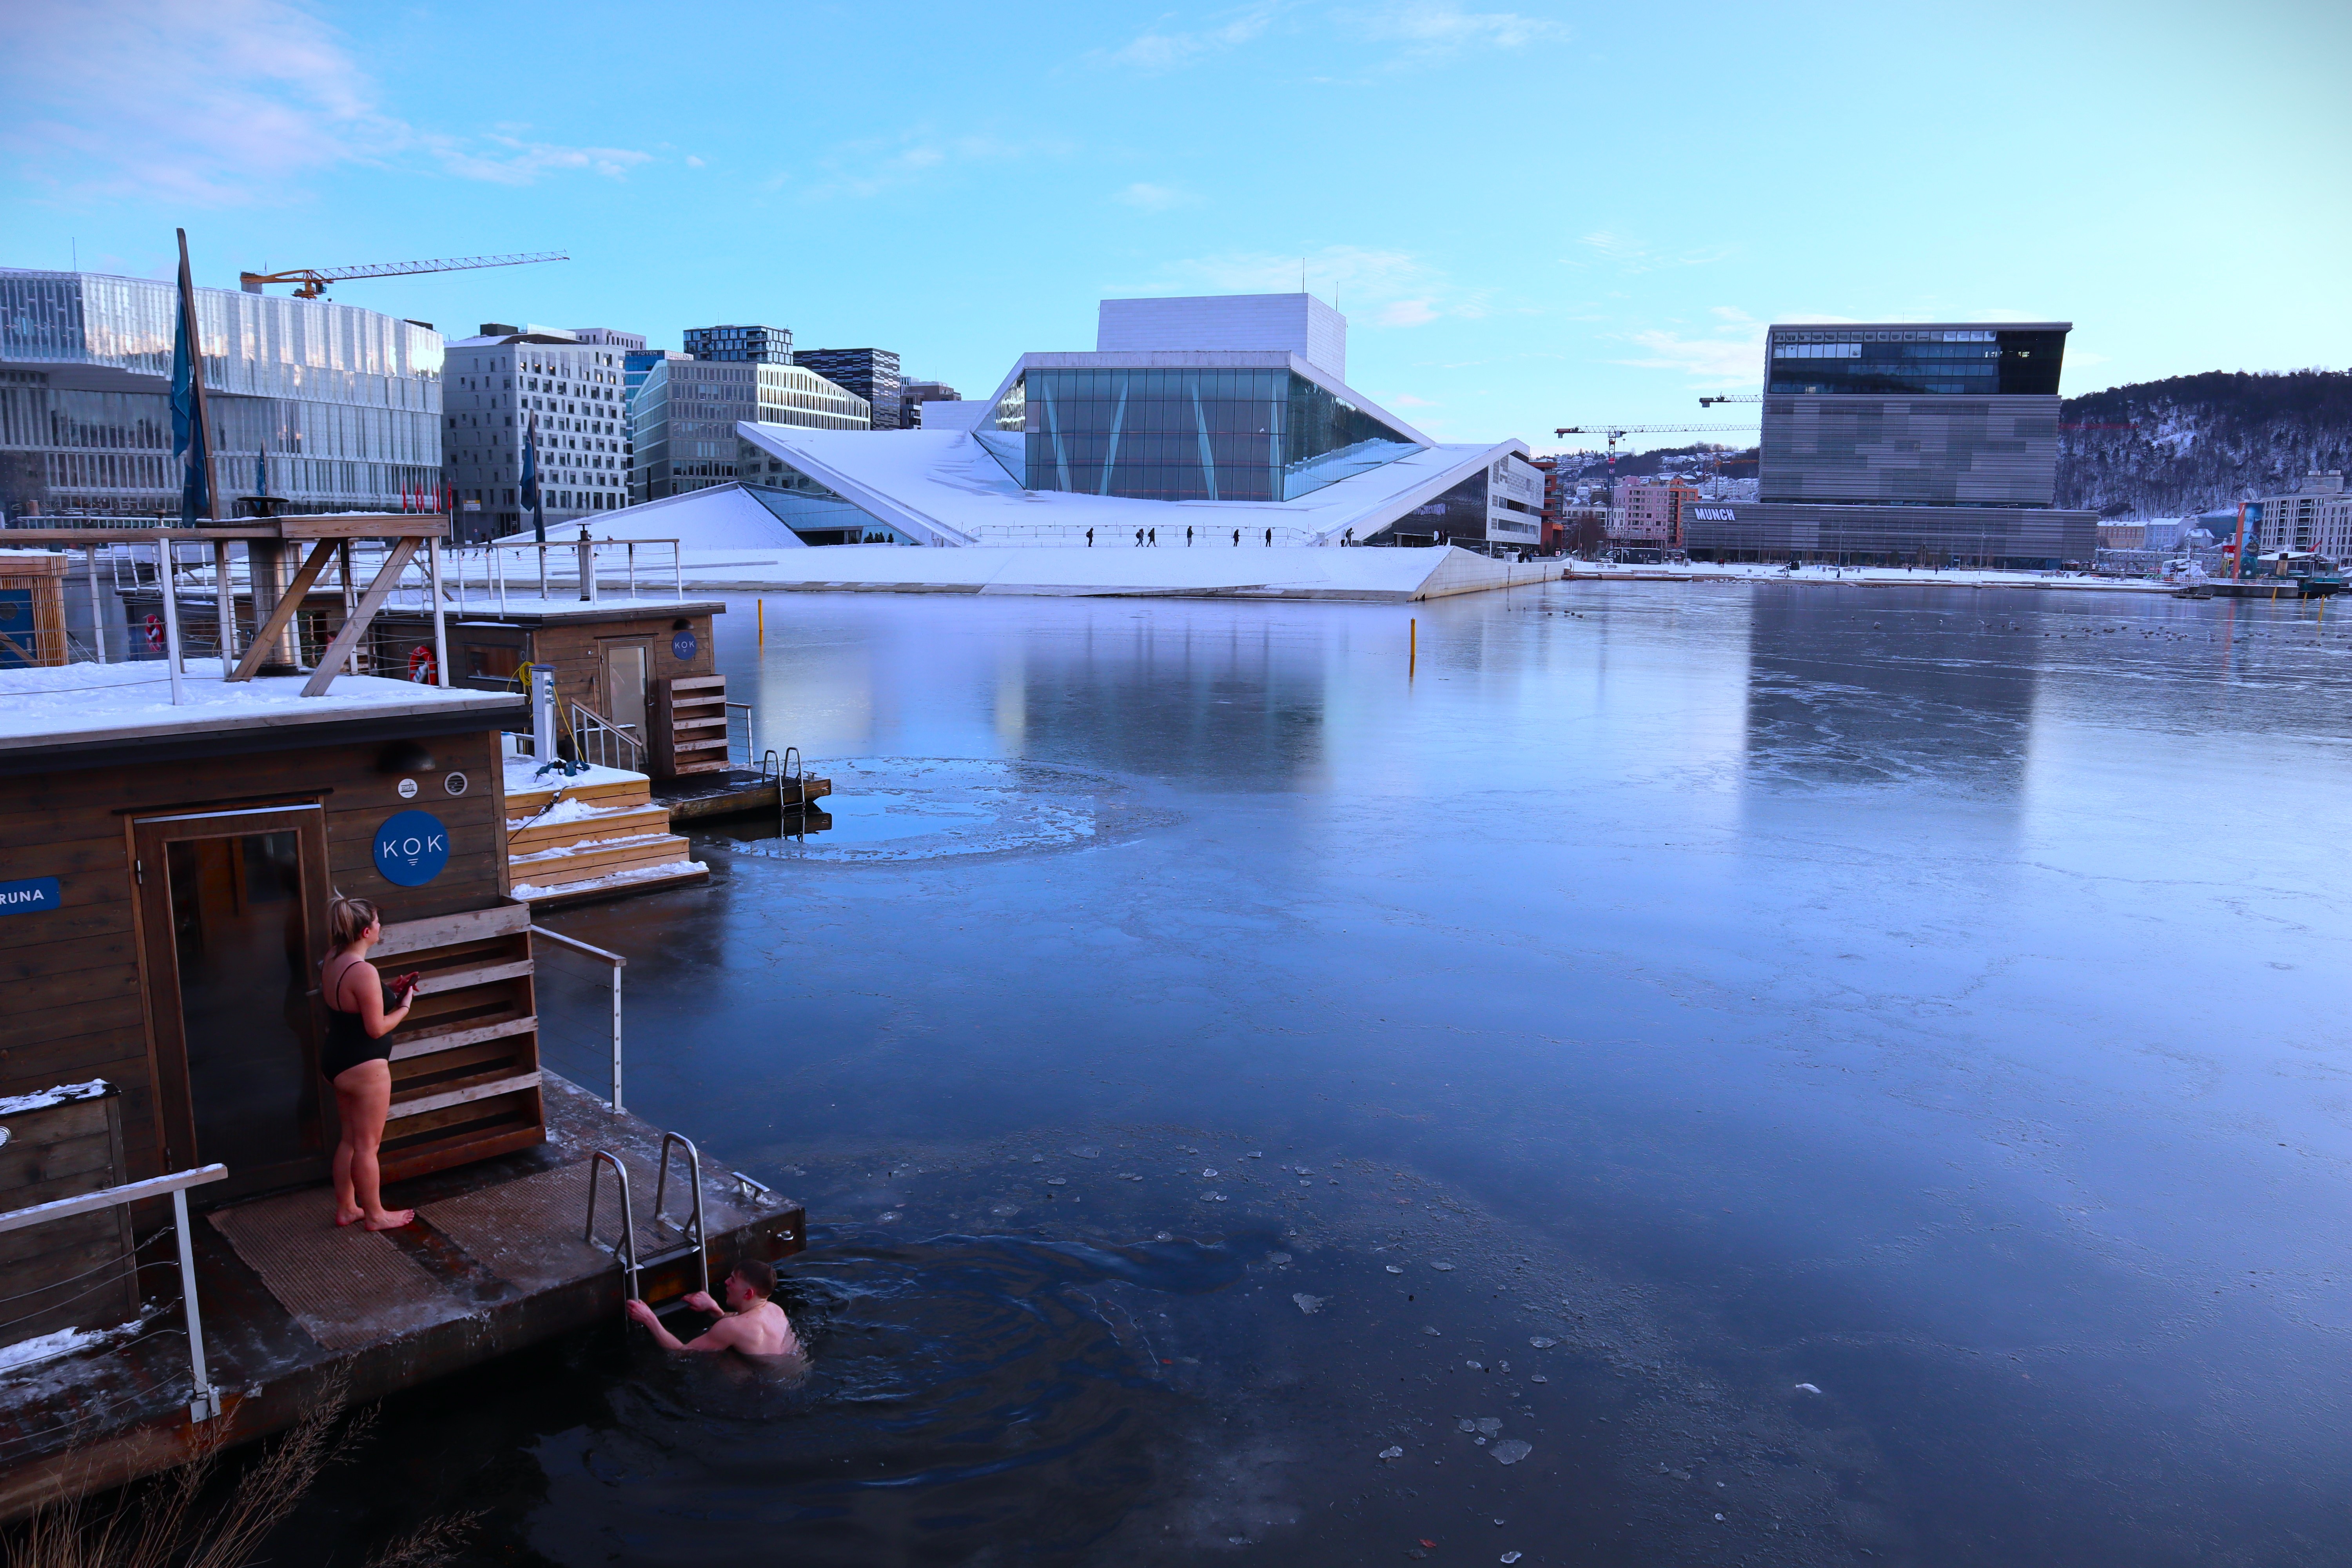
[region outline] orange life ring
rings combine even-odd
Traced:
[[[429,646],[420,644],[413,648],[407,661],[408,678],[415,683],[436,684],[437,674],[433,650]]]
[[[162,652],[166,647],[167,639],[164,623],[159,614],[151,613],[144,620],[143,628],[152,649]]]

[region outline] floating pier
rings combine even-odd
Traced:
[[[197,1215],[190,1228],[205,1374],[231,1442],[243,1442],[289,1426],[339,1377],[353,1402],[373,1401],[585,1326],[621,1323],[632,1258],[620,1220],[629,1213],[638,1294],[659,1304],[721,1279],[739,1259],[782,1259],[806,1245],[803,1208],[704,1163],[695,1188],[684,1143],[552,1073],[542,1072],[547,1141],[523,1151],[417,1178],[386,1190],[387,1205],[417,1209],[414,1225],[383,1234],[332,1225],[332,1193],[315,1186],[251,1199]],[[199,1437],[191,1405],[196,1373],[171,1289],[131,1332],[16,1372],[0,1389],[0,1519],[20,1517],[47,1500],[118,1486],[184,1461]],[[140,1252],[150,1295],[174,1279],[169,1267],[176,1237],[153,1235]],[[599,1151],[610,1153],[626,1173],[626,1200]],[[592,1175],[598,1184],[593,1241],[586,1239]],[[702,1242],[692,1236],[698,1189]]]

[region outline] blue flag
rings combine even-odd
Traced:
[[[186,326],[193,303],[184,269],[181,280],[171,387],[174,455],[184,461],[184,483],[181,508],[181,525],[191,526],[210,516],[209,457],[201,420],[197,416],[196,365]]]
[[[521,473],[521,503],[524,510],[534,513],[534,525],[542,542],[544,535],[544,524],[537,516],[540,509],[536,458],[536,420],[534,415],[529,421],[526,431],[526,441]]]
[[[268,485],[266,461],[266,453],[256,452],[255,492],[257,497],[266,497],[268,493]]]

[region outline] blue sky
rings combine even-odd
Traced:
[[[2338,4],[1475,5],[1376,0],[1174,8],[1119,5],[301,4],[295,0],[81,0],[15,12],[7,27],[4,264],[165,275],[174,225],[189,228],[200,282],[233,286],[236,270],[565,248],[568,264],[342,285],[334,298],[467,331],[483,320],[622,327],[674,348],[685,326],[730,321],[787,324],[803,345],[895,348],[908,370],[983,395],[1022,351],[1091,348],[1095,301],[1105,295],[1283,289],[1306,281],[1351,319],[1349,381],[1444,439],[1549,438],[1559,423],[1698,421],[1700,393],[1754,390],[1769,320],[2070,319],[2066,391],[2201,371],[2352,363],[2352,6]]]

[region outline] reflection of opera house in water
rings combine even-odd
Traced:
[[[1379,544],[1536,547],[1540,542],[1541,479],[1521,441],[1441,445],[1344,384],[1346,319],[1308,294],[1102,301],[1096,352],[1024,354],[989,399],[926,404],[919,431],[832,431],[743,422],[731,462],[709,462],[702,487],[735,486],[791,531],[776,542],[1135,547],[1139,532],[1159,547]],[[635,508],[610,519],[619,538],[683,531],[698,507],[691,492]]]

